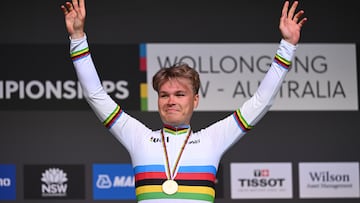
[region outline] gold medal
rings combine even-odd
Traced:
[[[171,195],[175,194],[178,190],[178,185],[176,181],[169,179],[164,182],[163,181],[162,188],[163,192],[169,195]]]
[[[188,134],[182,146],[179,154],[176,160],[173,170],[173,172],[171,172],[167,150],[165,142],[165,137],[163,132],[161,129],[162,141],[165,154],[166,165],[167,169],[167,173],[168,179],[162,183],[162,190],[165,194],[170,195],[171,195],[175,194],[178,190],[178,183],[174,180],[176,175],[175,173],[178,166],[179,162],[188,140],[191,134],[191,129],[189,129],[188,132]]]

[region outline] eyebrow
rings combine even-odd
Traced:
[[[159,91],[159,94],[173,94],[182,93],[186,93],[189,91],[183,90],[178,90],[173,92],[163,91]]]

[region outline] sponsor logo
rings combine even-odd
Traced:
[[[132,200],[136,199],[135,192],[135,179],[133,169],[131,164],[93,164],[93,199],[98,200]]]
[[[84,165],[24,165],[24,195],[25,199],[84,199],[85,184]]]
[[[162,142],[162,138],[160,137],[151,137],[150,140],[150,142],[155,143],[161,143]],[[165,137],[166,144],[167,143],[171,142],[169,141],[169,137]]]
[[[113,184],[112,183],[111,179],[110,179],[109,175],[105,174],[98,174],[96,182],[96,187],[100,189],[107,189],[111,188]]]
[[[249,199],[272,198],[292,198],[292,171],[290,163],[231,163],[231,195],[232,199]]]
[[[151,143],[161,143],[162,141],[161,137],[151,137],[150,140]],[[187,143],[190,144],[200,144],[200,139],[194,139],[196,140],[191,140]],[[169,137],[165,137],[166,144],[167,143],[171,142],[170,141],[170,138]]]
[[[241,187],[254,187],[252,188],[261,187],[274,187],[278,186],[282,187],[285,180],[285,178],[271,178],[270,175],[270,170],[268,169],[255,169],[253,172],[253,178],[239,178],[238,180]]]
[[[67,174],[62,170],[58,168],[50,168],[45,171],[42,175],[41,182],[42,180],[43,184],[41,184],[41,190],[42,196],[66,196],[67,194],[67,190],[68,186],[67,181],[68,181]]]
[[[299,178],[300,198],[344,198],[359,197],[359,163],[354,163],[299,163]]]
[[[190,144],[200,144],[200,139],[195,139],[197,140],[191,140],[187,143]]]
[[[16,169],[15,165],[9,164],[0,164],[0,200],[15,200],[16,198]]]
[[[157,143],[162,142],[162,139],[160,138],[151,137],[150,140],[150,142]]]
[[[258,169],[254,170],[254,177],[268,177],[270,174],[269,169]]]

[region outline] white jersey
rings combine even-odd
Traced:
[[[143,203],[167,202],[171,203],[180,202],[198,203],[203,202],[213,202],[215,198],[215,183],[217,168],[221,158],[225,151],[235,143],[261,119],[265,113],[269,110],[287,72],[296,47],[282,40],[269,70],[255,94],[238,109],[225,118],[194,133],[189,126],[170,126],[164,125],[163,129],[152,130],[122,110],[121,106],[116,103],[103,89],[91,57],[86,37],[76,40],[71,40],[70,52],[78,78],[81,84],[87,101],[98,117],[109,130],[129,152],[134,170],[137,201]],[[174,179],[178,184],[178,189],[176,193],[170,195],[163,192],[162,185],[166,179]],[[183,145],[185,146],[182,155],[180,152]],[[161,130],[164,134],[164,143],[162,137]],[[186,140],[188,133],[190,137]],[[178,158],[180,161],[176,164]]]

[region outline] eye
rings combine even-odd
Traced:
[[[168,97],[168,94],[160,94],[159,96],[160,98],[164,98]]]
[[[177,93],[176,92],[176,96],[180,97],[185,96],[185,93],[181,92]]]

